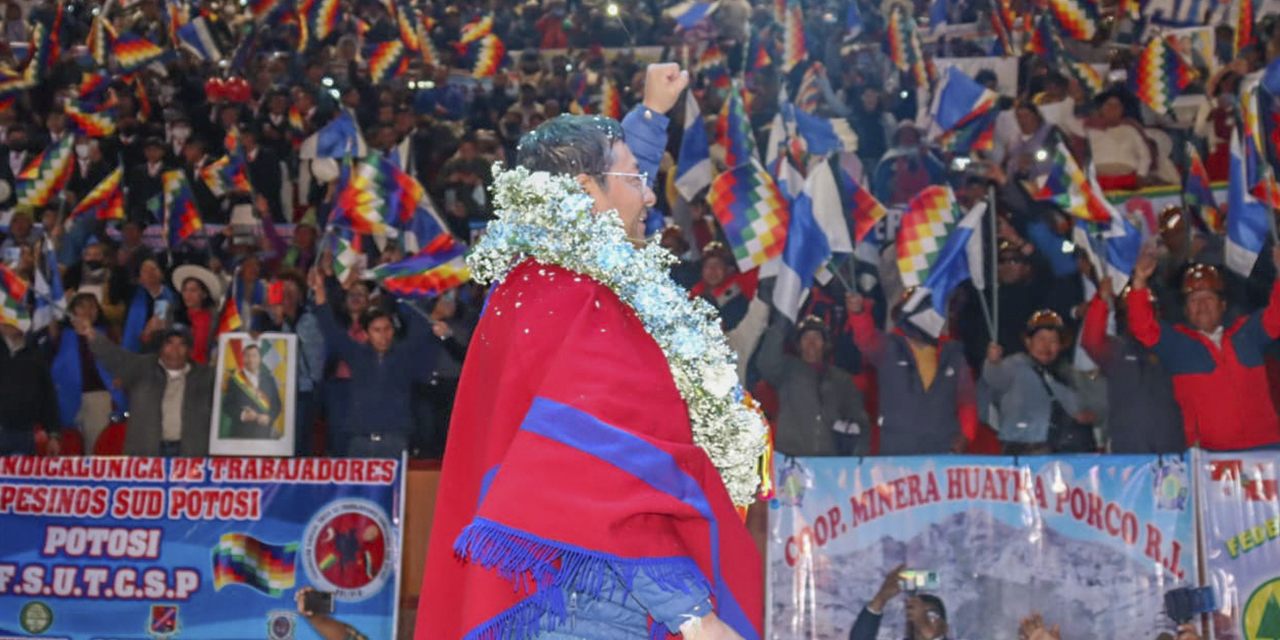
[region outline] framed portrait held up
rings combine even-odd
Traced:
[[[210,454],[217,456],[292,456],[294,452],[296,365],[297,337],[291,334],[271,333],[260,334],[256,339],[247,333],[226,333],[219,337],[215,378],[217,382],[211,419],[210,438]]]

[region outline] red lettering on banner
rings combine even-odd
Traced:
[[[0,514],[11,513],[18,515],[47,516],[62,516],[96,518],[103,517],[108,511],[109,488],[72,485],[60,485],[0,484]]]
[[[1043,480],[1040,476],[1035,476],[1034,489],[1034,494],[1037,506],[1042,510],[1048,510],[1048,504],[1045,490]]]
[[[215,458],[207,461],[211,481],[221,483],[252,482],[285,482],[363,484],[389,484],[395,480],[396,460],[332,459],[307,458],[303,459],[249,458],[243,459]]]
[[[7,457],[0,460],[0,477],[34,480],[50,479],[65,480],[100,480],[122,482],[160,482],[165,480],[164,459],[135,457],[89,458],[66,457],[50,458],[28,457]]]
[[[993,498],[1002,501],[1009,501],[1009,497],[1008,488],[1011,483],[1016,483],[1017,475],[1016,470],[1002,468],[998,468],[994,471],[997,475],[1000,492],[998,498]],[[1013,493],[1014,497],[1018,495],[1016,484]]]
[[[1160,549],[1162,541],[1162,535],[1159,529],[1149,522],[1147,525],[1147,544],[1144,553],[1146,557],[1158,563],[1162,561],[1162,555]]]
[[[1180,567],[1180,556],[1181,544],[1176,540],[1171,540],[1171,554],[1167,561],[1164,565],[1166,569],[1173,573],[1180,579],[1184,578],[1185,572]]]
[[[908,476],[874,486],[860,494],[850,497],[850,503],[853,517],[851,526],[856,526],[860,523],[870,521],[889,513],[939,501],[940,495],[935,475],[931,472],[924,474],[922,491],[922,478],[918,475]]]

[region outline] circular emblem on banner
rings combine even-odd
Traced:
[[[1190,491],[1186,465],[1180,462],[1170,462],[1156,468],[1153,479],[1153,489],[1156,499],[1158,509],[1181,511],[1188,506],[1190,499]]]
[[[1247,601],[1243,609],[1243,629],[1245,640],[1268,640],[1272,638],[1280,638],[1280,578],[1273,578],[1254,591]]]
[[[336,599],[347,601],[359,601],[376,594],[386,582],[395,564],[391,524],[383,509],[373,502],[357,499],[344,499],[328,504],[316,514],[308,524],[303,537],[304,566],[306,573],[317,590],[334,592]]]
[[[268,636],[269,640],[294,640],[295,625],[296,625],[293,612],[275,611],[270,613],[267,625]]]
[[[26,633],[37,634],[43,633],[53,625],[53,613],[50,607],[41,601],[32,601],[23,606],[20,611],[19,618],[20,625]]]

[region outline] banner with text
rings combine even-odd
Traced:
[[[1199,460],[1200,508],[1202,512],[1206,583],[1214,588],[1220,607],[1213,621],[1214,636],[1219,640],[1262,640],[1280,637],[1280,452],[1257,452],[1205,453]]]
[[[928,574],[922,591],[938,596],[944,604],[949,638],[1017,640],[1019,620],[1039,611],[1049,623],[1061,625],[1063,638],[1153,638],[1173,625],[1163,613],[1163,592],[1196,581],[1193,497],[1189,457],[1115,456],[1007,457],[777,458],[778,488],[769,524],[770,637],[776,639],[850,638],[851,628],[888,573],[900,565]],[[904,638],[904,596],[888,601],[878,632],[861,633],[855,640]]]
[[[332,618],[372,638],[394,638],[398,597],[404,471],[400,460],[297,458],[55,458],[0,457],[0,637],[33,637],[78,640],[165,640],[169,638],[220,640],[307,640],[321,638],[298,609],[308,590],[320,592],[307,606],[327,612],[327,598],[333,601]]]

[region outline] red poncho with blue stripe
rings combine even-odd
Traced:
[[[564,619],[566,591],[589,595],[640,571],[663,585],[701,584],[712,596],[718,616],[747,639],[762,636],[763,588],[760,556],[706,453],[693,443],[686,405],[677,391],[664,354],[629,307],[608,288],[585,276],[527,259],[493,290],[470,346],[456,398],[437,500],[414,639],[530,637]],[[651,623],[650,636],[677,631]]]

